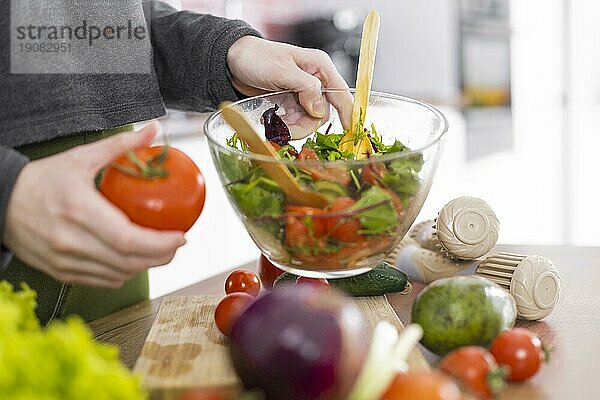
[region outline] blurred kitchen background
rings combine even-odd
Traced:
[[[373,89],[424,99],[439,107],[450,122],[444,153],[429,196],[418,219],[432,218],[447,201],[462,195],[479,196],[490,203],[501,221],[500,243],[600,246],[599,188],[600,105],[600,2],[593,0],[370,0],[183,0],[183,9],[247,20],[268,38],[322,49],[328,52],[350,85],[354,86],[362,20],[369,8],[377,9],[382,17]],[[220,185],[202,134],[202,117],[186,119],[174,111],[165,124],[174,137],[173,144],[180,147],[195,159],[207,179],[207,202],[200,219],[188,234],[188,244],[180,250],[171,264],[151,271],[151,295],[157,296],[256,259],[259,253],[235,215]]]

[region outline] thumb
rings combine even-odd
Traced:
[[[110,163],[114,160],[130,150],[150,145],[155,137],[159,129],[159,123],[153,122],[141,130],[136,132],[129,132],[118,134],[108,138],[81,147],[81,151],[86,152],[85,159],[89,161],[89,166],[94,173]]]

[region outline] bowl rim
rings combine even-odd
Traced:
[[[348,168],[348,165],[357,166],[363,166],[368,164],[375,160],[379,162],[385,162],[408,157],[413,155],[422,153],[427,149],[440,142],[448,130],[448,122],[444,114],[431,104],[410,97],[389,93],[377,91],[371,91],[370,95],[378,96],[388,98],[418,105],[426,109],[435,115],[441,122],[440,126],[437,133],[433,139],[420,147],[412,149],[408,151],[397,152],[371,158],[328,161],[329,160],[292,160],[284,158],[280,158],[275,161],[270,157],[250,152],[246,152],[227,146],[223,145],[215,140],[212,136],[208,134],[208,126],[217,118],[221,115],[221,110],[217,110],[210,115],[203,124],[203,132],[209,141],[223,152],[227,154],[247,159],[265,162],[281,162],[288,166],[297,165],[318,165],[337,166],[342,165]],[[284,90],[282,91],[270,92],[256,96],[249,97],[235,101],[230,105],[236,105],[253,100],[272,96],[299,92],[291,90]],[[322,89],[322,93],[342,92],[349,89],[351,93],[356,92],[354,88],[348,89]]]

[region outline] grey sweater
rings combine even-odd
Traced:
[[[10,0],[0,0],[0,243],[2,245],[6,207],[17,175],[29,160],[13,148],[79,132],[103,130],[134,122],[151,119],[164,115],[166,106],[186,110],[206,111],[214,108],[218,102],[226,99],[233,100],[237,97],[229,79],[226,58],[229,47],[243,35],[260,35],[244,22],[185,12],[180,12],[159,1],[144,1],[145,16],[150,25],[150,36],[153,54],[153,73],[147,74],[64,75],[36,74],[21,75],[10,73]],[[142,0],[121,0],[139,4]]]

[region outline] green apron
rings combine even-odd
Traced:
[[[77,314],[87,321],[96,319],[147,299],[149,295],[148,274],[144,272],[136,275],[119,289],[106,289],[67,284],[58,281],[38,270],[29,266],[15,256],[5,271],[0,271],[0,280],[7,280],[17,287],[21,282],[25,282],[38,292],[38,305],[36,313],[41,323],[45,325],[55,318],[63,318],[71,314]],[[79,145],[87,144],[124,131],[131,129],[131,125],[106,131],[76,134],[71,136],[58,138],[37,144],[23,146],[15,149],[33,160],[53,155]]]

